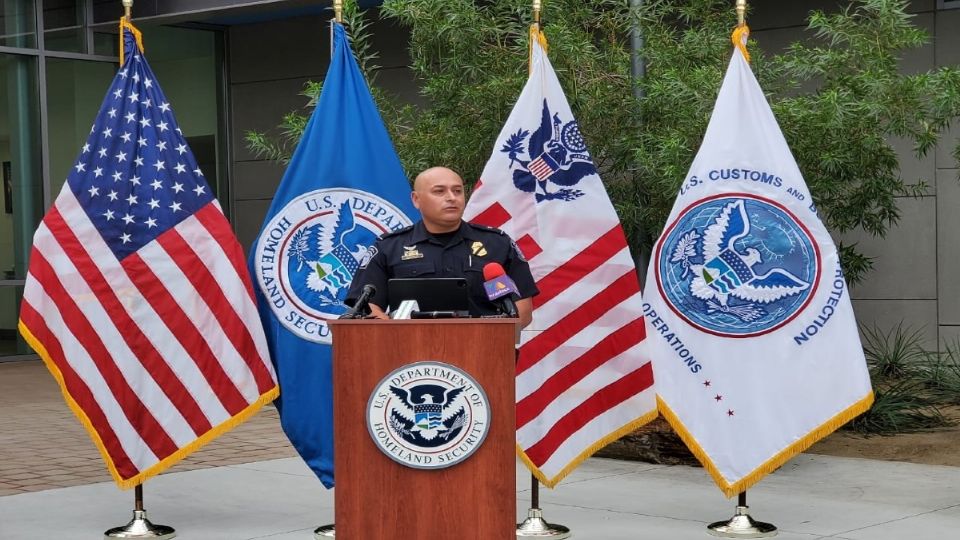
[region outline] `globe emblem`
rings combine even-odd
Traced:
[[[353,278],[360,266],[372,253],[372,246],[379,236],[410,224],[410,220],[397,208],[383,199],[364,191],[345,188],[327,188],[305,193],[291,200],[265,225],[254,251],[253,258],[260,292],[281,324],[302,338],[321,343],[330,343],[330,336],[325,320],[337,317],[347,309],[343,303]]]
[[[657,247],[655,272],[659,291],[671,309],[689,324],[711,334],[728,337],[745,337],[761,335],[779,328],[794,318],[807,306],[819,283],[821,268],[819,248],[807,228],[788,210],[777,202],[753,195],[737,194],[716,196],[698,201],[687,207],[667,229]]]

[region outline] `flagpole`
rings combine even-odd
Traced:
[[[334,40],[335,24],[342,24],[343,20],[343,0],[333,0],[334,17],[330,23],[330,50],[331,62],[335,52],[334,47]],[[314,539],[321,540],[325,538],[335,538],[335,522],[317,527],[314,531]]]
[[[738,501],[734,516],[728,520],[715,522],[707,527],[708,533],[714,536],[726,538],[759,538],[772,537],[778,534],[777,527],[769,523],[755,521],[749,514],[749,508],[746,497],[746,489],[738,494]],[[737,27],[733,33],[734,44],[743,51],[745,57],[749,62],[749,57],[745,49],[745,38],[750,33],[745,21],[747,5],[747,0],[736,0],[735,8],[737,16]]]
[[[558,540],[570,538],[571,534],[567,527],[549,523],[543,519],[539,499],[539,482],[535,475],[531,474],[531,504],[526,519],[517,525],[516,538],[532,537]],[[532,21],[530,36],[528,70],[528,75],[532,74],[533,68],[533,54],[534,40],[538,40],[541,26],[542,0],[532,0]]]
[[[165,525],[155,525],[148,520],[143,501],[143,487],[142,483],[135,486],[134,493],[134,507],[132,520],[123,526],[112,528],[104,532],[104,538],[145,539],[168,540],[176,537],[175,529]],[[132,23],[132,12],[133,0],[120,0],[124,10],[123,20],[127,23]],[[124,44],[124,29],[121,24],[120,35],[120,43],[121,51]]]

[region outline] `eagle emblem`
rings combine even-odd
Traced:
[[[411,443],[423,447],[432,447],[440,445],[458,434],[466,422],[466,411],[463,405],[458,403],[457,399],[463,391],[462,387],[447,388],[431,384],[420,384],[409,390],[392,385],[388,388],[399,400],[400,406],[396,406],[391,410],[390,427],[397,435]]]
[[[819,275],[819,252],[809,233],[782,207],[754,197],[724,197],[693,206],[680,217],[661,246],[659,254],[658,279],[662,280],[661,289],[674,308],[690,321],[711,331],[736,335],[752,335],[778,326],[791,318],[809,299]]]
[[[338,206],[335,212],[328,214],[325,219],[299,229],[291,236],[287,253],[292,260],[289,266],[290,280],[300,298],[327,308],[341,305],[353,276],[368,256],[369,247],[377,238],[371,231],[358,226],[349,203],[345,201]]]
[[[571,188],[588,175],[596,174],[596,169],[590,156],[576,120],[563,121],[557,113],[551,114],[546,98],[543,103],[540,126],[532,132],[522,129],[511,135],[501,148],[501,152],[508,154],[510,167],[520,166],[513,170],[514,186],[524,192],[535,193],[536,202],[555,200],[572,201],[584,195],[583,191]]]

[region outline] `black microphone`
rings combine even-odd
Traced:
[[[365,284],[362,288],[362,290],[352,307],[338,318],[343,319],[361,318],[365,313],[369,312],[369,305],[371,297],[376,293],[376,287],[371,284]]]
[[[514,282],[505,273],[503,267],[498,263],[492,262],[486,264],[483,268],[483,272],[485,281],[484,286],[485,291],[489,300],[500,306],[502,312],[509,317],[518,318],[518,310],[512,295],[519,297],[519,292]]]

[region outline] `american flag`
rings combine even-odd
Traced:
[[[645,333],[639,279],[619,220],[585,148],[576,148],[562,165],[551,157],[552,174],[543,175],[545,161],[537,158],[550,147],[555,150],[565,142],[556,139],[553,122],[558,118],[570,134],[579,137],[577,125],[547,56],[535,40],[532,73],[497,140],[494,151],[482,174],[482,187],[475,190],[465,212],[469,220],[501,228],[513,237],[527,258],[541,294],[533,298],[533,322],[523,333],[517,370],[517,440],[523,460],[542,483],[552,487],[598,449],[656,417],[652,367],[645,350]]]
[[[173,112],[139,46],[139,32],[126,22],[122,29],[126,54],[63,188],[35,233],[20,315],[20,332],[43,359],[60,384],[67,403],[90,433],[120,488],[133,487],[239,423],[279,393],[241,248],[174,119]]]

